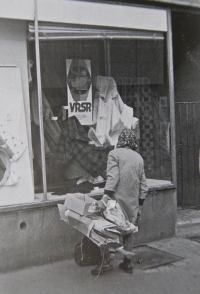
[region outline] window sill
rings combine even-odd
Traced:
[[[65,198],[65,195],[61,196],[55,196],[58,198],[48,198],[48,200],[44,201],[42,199],[42,192],[41,194],[41,199],[37,197],[38,194],[36,194],[36,196],[35,200],[33,202],[16,204],[10,205],[0,206],[0,213],[7,212],[12,212],[24,210],[39,208],[51,206],[53,206],[60,203],[63,203]]]
[[[164,180],[151,179],[147,179],[147,183],[149,190],[149,192],[153,191],[162,190],[171,189],[175,189],[175,185],[170,181]]]
[[[48,200],[44,201],[43,200],[43,195],[44,194],[40,193],[35,195],[35,199],[33,202],[29,203],[18,204],[3,206],[0,207],[0,213],[7,212],[11,212],[30,209],[46,207],[51,206],[53,206],[60,203],[64,203],[65,195],[53,195],[49,192],[47,195]],[[149,192],[156,191],[160,190],[175,189],[175,187],[170,181],[147,179],[147,184],[149,188]],[[95,199],[100,199],[104,192],[104,188],[100,188],[94,190],[89,193],[89,196],[93,197]]]

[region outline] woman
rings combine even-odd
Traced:
[[[145,177],[143,159],[136,151],[137,146],[135,136],[133,131],[129,129],[124,129],[119,136],[116,148],[109,152],[107,166],[107,179],[102,200],[98,201],[98,206],[102,211],[106,208],[105,204],[109,198],[114,198],[119,204],[128,220],[135,225],[138,219],[141,215],[142,206],[147,194],[148,190]],[[107,254],[99,265],[95,269],[91,271],[91,274],[98,275],[108,270],[112,270],[112,265],[111,265]],[[118,266],[128,273],[132,273],[133,269],[131,262],[131,255],[126,255],[123,262]],[[131,234],[123,237],[124,250],[131,251],[133,246],[133,234]]]

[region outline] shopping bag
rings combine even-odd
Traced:
[[[132,233],[132,232],[134,233],[138,231],[138,227],[137,227],[131,223],[126,218],[119,204],[114,200],[108,200],[106,205],[106,209],[103,212],[104,217],[109,221],[115,224],[118,231],[122,233],[122,235],[126,235]]]

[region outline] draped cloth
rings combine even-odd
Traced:
[[[49,148],[50,150],[55,149],[56,146],[59,141],[61,133],[61,131],[57,121],[51,119],[54,115],[51,109],[51,107],[44,93],[42,93],[42,97],[43,115],[45,143],[45,145],[49,145],[44,147],[47,149]],[[38,99],[37,90],[38,89],[34,88],[31,94],[31,109],[32,119],[34,123],[38,126],[39,126],[39,118],[38,103]]]
[[[120,132],[125,128],[135,128],[139,120],[135,118],[133,124],[133,109],[124,104],[117,90],[117,86],[115,80],[111,77],[97,76],[95,85],[97,90],[96,94],[94,98],[93,111],[93,124],[95,124],[95,128],[90,128],[88,135],[91,140],[93,140],[96,146],[101,146],[116,145]]]

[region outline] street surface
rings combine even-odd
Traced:
[[[96,278],[89,273],[93,267],[81,267],[75,264],[74,259],[65,260],[51,264],[24,269],[7,273],[0,274],[0,294],[128,294],[132,293],[137,294],[200,294],[200,243],[182,238],[173,238],[148,244],[152,247],[182,257],[183,259],[171,264],[147,270],[135,269],[132,275],[125,273],[118,268],[119,260],[114,260],[114,270],[106,273]]]

